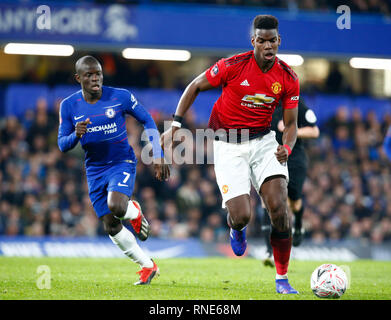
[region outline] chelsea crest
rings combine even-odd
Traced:
[[[105,111],[105,115],[109,118],[113,118],[115,116],[115,112],[113,108],[109,108]]]

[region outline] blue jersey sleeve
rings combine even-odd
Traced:
[[[385,138],[384,140],[383,147],[386,154],[389,159],[391,160],[391,127],[389,127]]]
[[[124,104],[126,113],[131,115],[143,125],[146,133],[152,145],[153,159],[165,157],[162,148],[161,150],[160,141],[160,135],[155,123],[152,117],[148,111],[139,103],[132,93],[131,94],[128,90],[126,95]]]
[[[67,100],[64,100],[60,106],[59,119],[58,142],[59,149],[63,152],[66,152],[71,149],[75,147],[80,139],[76,135],[75,129],[72,120],[69,110]]]

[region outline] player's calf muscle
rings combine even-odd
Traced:
[[[106,215],[101,218],[105,232],[111,236],[113,236],[120,232],[122,228],[122,225],[120,221],[111,214],[107,214],[109,215]]]
[[[278,232],[290,232],[290,222],[287,207],[286,200],[280,193],[273,196],[265,198],[265,202],[269,212],[272,225]]]
[[[271,222],[273,227],[277,232],[284,233],[290,233],[291,229],[290,224],[290,222],[287,210],[282,207],[281,209],[271,214]]]

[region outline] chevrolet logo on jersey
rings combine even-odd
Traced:
[[[256,94],[254,95],[247,95],[242,98],[242,105],[245,106],[254,108],[255,107],[265,107],[270,108],[271,106],[267,105],[273,103],[275,100],[275,98],[268,96],[265,94]]]

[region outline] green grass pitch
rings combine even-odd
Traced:
[[[348,266],[351,274],[351,284],[341,300],[391,300],[391,262],[360,260],[352,262],[324,261],[290,261],[289,276],[292,286],[299,291],[300,295],[276,295],[274,282],[275,272],[272,268],[263,266],[261,261],[251,258],[188,258],[156,259],[161,274],[148,286],[136,286],[132,284],[138,280],[138,266],[127,258],[98,259],[92,258],[20,258],[0,257],[0,299],[5,300],[64,300],[99,300],[103,299],[136,300],[304,300],[317,299],[310,289],[310,277],[313,270],[322,263],[331,263]],[[49,273],[40,273],[39,265],[49,266],[50,274],[50,282],[43,282],[41,278]],[[45,283],[51,289],[37,287]]]

